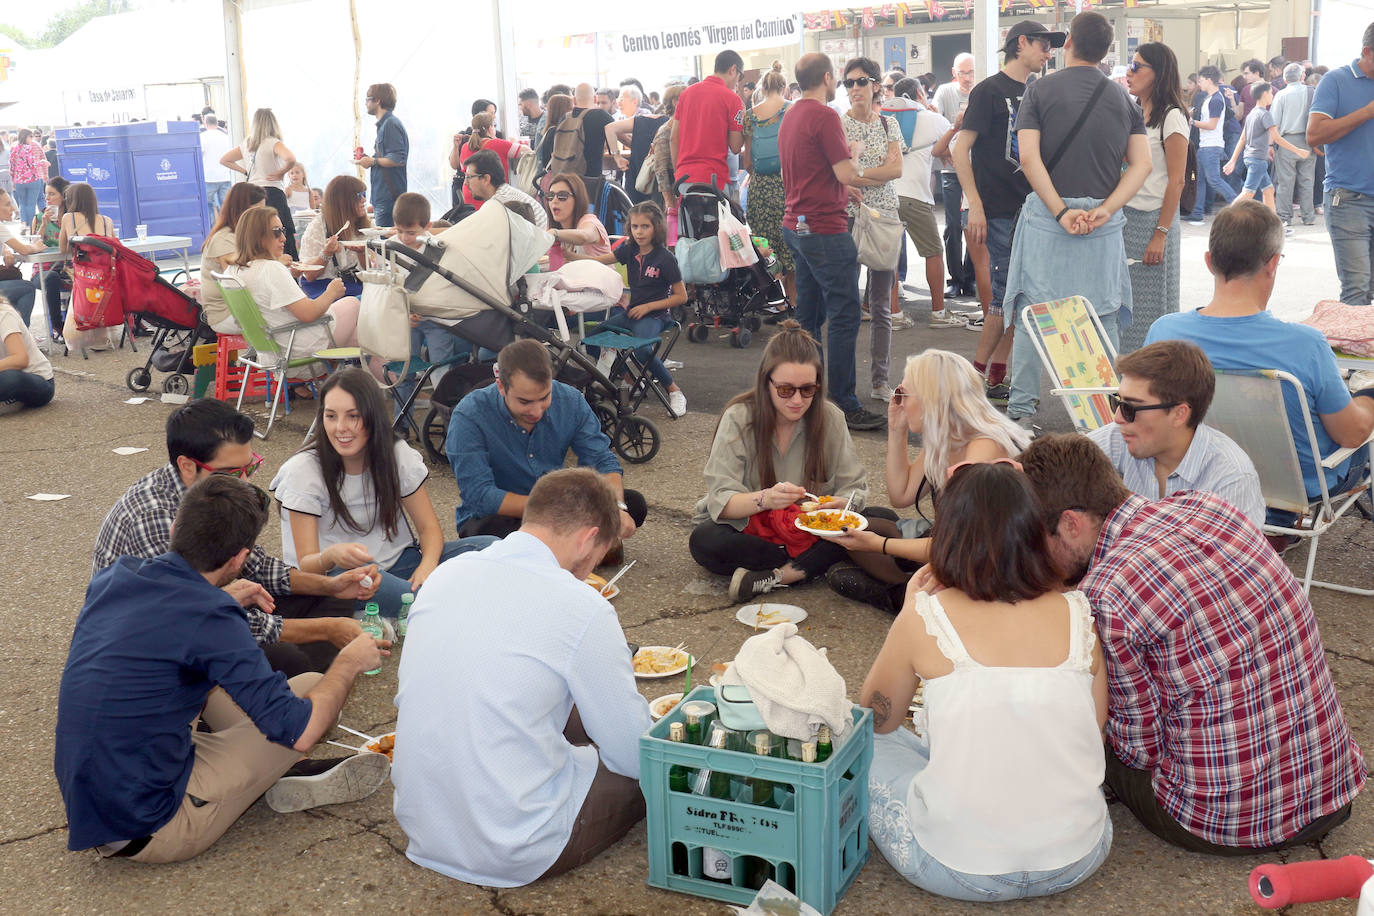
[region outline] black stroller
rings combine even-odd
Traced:
[[[444,445],[450,415],[457,404],[466,394],[493,381],[494,353],[517,337],[536,339],[549,348],[556,379],[581,390],[611,442],[613,450],[629,464],[651,461],[661,446],[661,436],[652,422],[634,414],[643,397],[634,386],[619,385],[597,370],[596,363],[576,347],[542,326],[533,316],[533,307],[524,295],[522,273],[538,259],[539,247],[548,247],[544,233],[502,206],[484,207],[428,243],[423,251],[413,250],[393,240],[371,240],[367,245],[404,269],[411,314],[446,325],[448,331],[473,345],[467,362],[450,368],[433,391],[421,438],[427,453],[436,461],[447,462]],[[512,256],[512,250],[535,251],[534,257]]]
[[[772,272],[775,262],[770,254],[766,259],[755,244],[756,263],[748,267],[729,269],[724,280],[716,284],[695,284],[686,307],[694,313],[696,319],[687,325],[687,338],[694,343],[705,343],[713,329],[731,328],[730,344],[738,349],[749,346],[753,332],[760,330],[765,316],[783,313],[791,307],[780,281]],[[714,238],[718,230],[718,207],[723,202],[730,206],[732,213],[743,222],[744,217],[739,207],[719,190],[708,184],[688,184],[683,186],[680,194],[678,220],[679,238],[700,239]]]

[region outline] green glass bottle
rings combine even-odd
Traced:
[[[702,724],[699,715],[692,711],[685,712],[685,742],[694,745],[702,745]]]
[[[365,615],[361,625],[362,630],[376,639],[382,639],[384,635],[384,630],[381,623],[379,611],[379,605],[375,602],[368,602],[365,607]],[[376,668],[363,673],[370,676],[379,674],[381,670],[381,664]]]
[[[669,767],[668,780],[670,790],[676,792],[689,792],[689,779],[690,773],[689,768],[679,764],[674,764]],[[669,728],[669,740],[674,742],[681,743],[685,742],[685,728],[682,722],[672,722]]]
[[[818,729],[816,744],[816,762],[823,762],[831,756],[832,752],[832,738],[829,726],[825,725],[820,725]]]
[[[749,777],[749,783],[751,790],[751,799],[753,804],[760,807],[777,808],[775,796],[773,781],[759,777]],[[755,734],[753,751],[757,756],[772,757],[772,737],[767,731]]]

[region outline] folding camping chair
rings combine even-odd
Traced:
[[[1301,381],[1283,370],[1216,370],[1217,384],[1205,421],[1233,439],[1249,456],[1259,475],[1262,495],[1268,508],[1298,514],[1299,519],[1292,527],[1264,524],[1265,534],[1296,536],[1310,541],[1303,583],[1305,594],[1313,586],[1359,595],[1374,595],[1374,590],[1312,580],[1319,538],[1369,490],[1371,483],[1369,469],[1352,487],[1336,495],[1329,493],[1324,472],[1317,475],[1321,495],[1309,499],[1296,447],[1293,428],[1285,402],[1285,386],[1289,386],[1287,401],[1301,408],[1302,428],[1322,470],[1338,467],[1359,448],[1370,448],[1369,442],[1356,448],[1343,448],[1321,457],[1313,422]]]
[[[681,333],[681,324],[674,317],[659,336],[652,338],[637,338],[624,329],[616,327],[603,328],[599,325],[597,332],[582,339],[582,345],[614,350],[616,355],[606,376],[614,380],[628,375],[630,382],[629,389],[625,396],[632,412],[636,411],[649,394],[653,394],[673,419],[678,418],[669,405],[668,393],[634,354],[634,350],[651,345],[653,354],[663,360],[669,356]]]
[[[331,327],[331,318],[327,315],[311,322],[295,322],[276,329],[267,328],[259,309],[250,292],[234,277],[212,272],[212,276],[219,285],[231,314],[242,330],[242,337],[256,352],[256,359],[251,359],[241,352],[238,359],[239,365],[265,372],[277,379],[275,391],[271,396],[269,417],[266,430],[254,433],[266,441],[274,424],[279,402],[283,402],[288,370],[318,362],[324,357],[317,354],[293,358],[289,356],[297,331],[308,327],[323,326],[329,335],[331,348],[334,344]],[[247,373],[239,391],[237,408],[241,410],[244,394],[249,387]]]
[[[1064,299],[1031,305],[1022,310],[1022,320],[1028,335],[1048,372],[1059,384],[1050,392],[1061,398],[1077,431],[1088,432],[1112,422],[1113,413],[1106,396],[1118,389],[1118,380],[1113,365],[1117,354],[1090,302],[1080,295]]]

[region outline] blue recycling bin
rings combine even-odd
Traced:
[[[191,121],[146,121],[133,123],[56,129],[60,174],[71,182],[87,182],[95,190],[101,213],[110,217],[120,238],[133,238],[138,224],[146,224],[150,235],[190,236],[193,250],[201,247],[209,228],[209,215],[203,171],[199,125]]]

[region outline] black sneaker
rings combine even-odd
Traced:
[[[850,430],[863,431],[883,429],[887,424],[886,417],[870,412],[861,406],[845,412],[846,424]]]
[[[987,384],[986,391],[986,396],[989,401],[995,404],[1005,405],[1008,401],[1010,396],[1010,388],[1007,383],[1003,382],[995,385]]]
[[[896,614],[900,607],[893,604],[892,587],[873,578],[856,565],[851,563],[838,563],[826,573],[827,584],[837,593],[847,598],[868,604],[886,612]]]
[[[738,567],[733,574],[729,589],[729,595],[732,601],[742,602],[767,593],[778,587],[783,587],[777,570],[750,570]]]
[[[345,757],[325,759],[306,759],[298,762],[266,792],[265,798],[272,810],[282,813],[298,811],[324,805],[355,801],[369,796],[387,780],[391,763],[384,754],[365,752]]]

